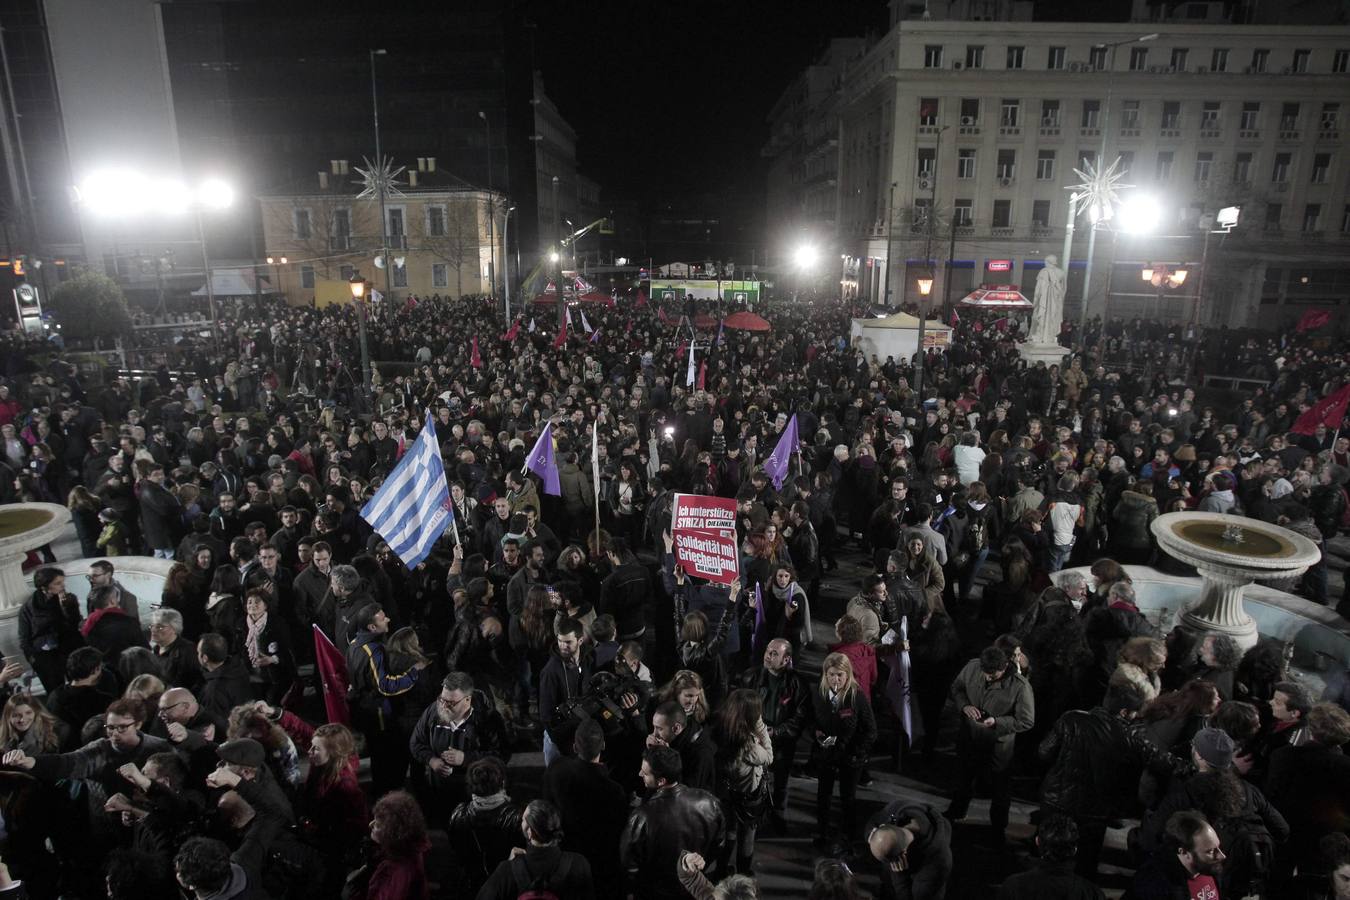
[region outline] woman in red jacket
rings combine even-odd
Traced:
[[[325,856],[328,872],[338,873],[339,880],[347,862],[358,853],[370,819],[367,803],[358,781],[354,738],[350,730],[342,724],[325,724],[315,729],[309,739],[308,756],[310,766],[307,778],[301,790],[297,808],[302,838]],[[340,890],[340,881],[334,887]]]
[[[425,870],[425,856],[430,846],[423,814],[415,799],[407,791],[394,791],[381,798],[375,805],[369,834],[375,846],[375,853],[368,863],[349,875],[342,896],[351,900],[429,900],[429,890]]]
[[[850,615],[845,615],[836,622],[835,631],[838,642],[828,648],[830,653],[840,653],[847,657],[852,665],[857,686],[869,703],[877,677],[877,666],[875,649],[864,640],[863,629],[858,619]]]

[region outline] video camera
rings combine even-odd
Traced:
[[[634,675],[625,677],[605,670],[592,675],[585,693],[559,705],[550,724],[550,731],[557,737],[571,734],[582,721],[592,719],[601,725],[607,739],[615,738],[622,732],[629,716],[621,701],[625,693],[637,697],[637,709],[645,708],[649,694],[650,687]]]

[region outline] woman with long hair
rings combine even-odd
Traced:
[[[818,788],[816,802],[816,845],[837,850],[847,847],[856,830],[855,798],[859,773],[866,764],[877,730],[871,706],[858,687],[849,658],[841,653],[832,653],[824,658],[819,686],[811,692],[812,734],[811,758],[817,765]],[[841,811],[841,828],[837,832],[830,829],[830,805],[836,782],[839,787]],[[832,842],[829,837],[830,833],[837,836]]]
[[[676,587],[673,600],[677,644],[676,649],[677,664],[683,669],[698,673],[707,692],[709,706],[714,709],[719,706],[727,687],[727,674],[723,654],[723,648],[729,628],[735,621],[740,586],[738,581],[731,584],[730,599],[716,623],[711,623],[703,610],[688,612],[684,593],[689,581],[683,570],[677,566],[674,575]]]
[[[681,670],[675,673],[671,680],[654,694],[651,705],[653,710],[668,701],[676,701],[686,714],[690,722],[702,725],[708,720],[710,713],[702,678],[695,671]]]
[[[553,650],[555,639],[554,629],[555,609],[550,591],[543,585],[535,584],[527,591],[524,606],[519,616],[512,615],[509,625],[508,636],[510,646],[521,660],[519,699],[527,699],[532,706],[537,701],[539,677]],[[539,710],[540,715],[546,718],[552,711]],[[523,702],[521,708],[526,708]]]
[[[205,632],[207,619],[202,587],[195,579],[193,569],[180,563],[175,563],[166,577],[160,600],[161,607],[177,611],[183,618],[183,633],[179,636],[195,644],[198,637]],[[211,551],[207,549],[199,549],[198,553],[204,553],[210,556]]]
[[[266,753],[265,760],[279,784],[286,790],[288,797],[293,795],[302,785],[301,771],[298,752],[292,739],[281,726],[267,717],[255,702],[235,707],[229,714],[227,724],[227,736],[229,740],[250,738],[262,745]]]
[[[366,864],[348,876],[342,897],[352,900],[429,900],[429,888],[425,871],[425,856],[430,847],[425,819],[415,799],[408,792],[400,790],[385,795],[375,805],[369,831],[374,851]]]
[[[1208,726],[1210,718],[1217,712],[1221,702],[1219,691],[1213,683],[1199,679],[1192,679],[1177,690],[1161,694],[1143,709],[1139,718],[1146,735],[1156,746],[1181,758],[1189,758],[1191,743],[1196,733]],[[1141,778],[1140,796],[1150,808],[1156,805],[1167,792],[1170,780],[1147,770]]]
[[[14,750],[21,750],[30,756],[57,753],[64,743],[67,726],[45,708],[41,701],[29,694],[19,693],[9,697],[0,713],[0,754]]]
[[[615,523],[614,530],[618,535],[626,537],[632,547],[640,547],[643,522],[643,510],[646,501],[645,490],[635,465],[628,457],[620,460],[616,477],[610,482],[608,490],[608,504]]]
[[[357,778],[358,760],[354,736],[347,726],[336,723],[320,725],[310,736],[307,756],[310,766],[296,801],[299,837],[325,857],[327,874],[325,896],[337,896],[340,892],[344,864],[358,852],[370,819],[367,802]]]
[[[231,656],[242,651],[247,630],[246,615],[242,598],[243,586],[239,571],[235,565],[217,565],[212,577],[206,606],[207,622],[210,631],[225,637]]]
[[[768,769],[774,759],[771,739],[762,717],[762,700],[757,690],[739,689],[730,694],[716,715],[713,738],[717,748],[717,794],[722,800],[729,820],[728,835],[731,839],[728,858],[734,850],[737,874],[751,875],[756,832],[768,809],[772,788],[772,774]]]
[[[1161,691],[1160,673],[1166,664],[1168,655],[1164,640],[1148,637],[1132,637],[1123,644],[1117,654],[1117,665],[1108,683],[1131,683],[1139,687],[1148,701],[1155,700]]]

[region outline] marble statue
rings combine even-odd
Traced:
[[[1063,305],[1067,287],[1065,270],[1058,265],[1057,256],[1046,255],[1044,267],[1037,276],[1034,293],[1034,307],[1031,318],[1029,340],[1036,343],[1053,344],[1057,342],[1063,316]]]

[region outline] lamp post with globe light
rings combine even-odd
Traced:
[[[927,300],[931,293],[934,282],[933,277],[929,274],[917,279],[917,285],[920,295],[920,299],[918,307],[917,354],[915,369],[915,389],[921,405],[923,401],[923,387],[925,356],[926,310]]]
[[[366,309],[364,300],[368,284],[359,272],[354,274],[349,282],[349,286],[353,300],[354,311],[357,318],[359,343],[361,356],[363,399],[369,396],[371,384],[371,376],[366,327]]]

